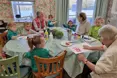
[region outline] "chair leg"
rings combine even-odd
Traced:
[[[60,77],[58,78],[62,78],[63,76],[63,71],[60,72]]]
[[[33,73],[33,78],[35,78],[35,75]]]

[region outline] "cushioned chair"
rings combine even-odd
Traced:
[[[24,67],[20,68],[19,65],[18,56],[16,56],[6,59],[4,59],[0,60],[0,78],[25,78],[29,76],[27,76],[29,72],[29,67]]]
[[[34,58],[36,62],[36,64],[38,68],[38,72],[37,73],[33,72],[34,76],[36,76],[36,78],[46,78],[44,77],[49,78],[62,78],[63,72],[63,68],[64,60],[66,53],[66,51],[64,51],[56,57],[50,58],[39,58],[41,57],[34,56]]]

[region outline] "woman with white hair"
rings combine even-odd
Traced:
[[[96,65],[95,65],[89,61],[88,61],[83,54],[79,54],[78,57],[78,59],[84,63],[86,65],[87,65],[92,72],[91,74],[92,78],[117,78],[117,28],[113,26],[107,25],[105,26],[104,26],[99,30],[99,34],[101,38],[101,42],[105,45],[106,45],[107,48],[104,53],[101,57],[97,62]]]

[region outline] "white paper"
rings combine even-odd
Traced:
[[[81,44],[76,44],[69,47],[70,50],[76,54],[87,52],[92,52],[92,50],[88,50],[83,48],[83,44],[84,45],[92,46],[87,43],[79,43]]]

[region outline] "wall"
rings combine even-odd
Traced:
[[[38,11],[42,11],[45,15],[46,19],[48,15],[51,14],[55,17],[55,0],[35,0],[34,5],[34,13],[36,13]],[[11,2],[8,0],[0,0],[0,19],[4,20],[10,22],[8,21],[13,21],[13,17],[12,10]],[[22,26],[24,24],[20,23],[17,23],[18,26]]]
[[[55,18],[55,0],[36,0],[35,3],[35,12],[40,11],[42,11],[45,15],[46,19],[48,16],[48,15],[52,14]]]
[[[2,19],[6,21],[13,21],[13,17],[12,12],[11,3],[7,0],[0,0],[0,19]]]

